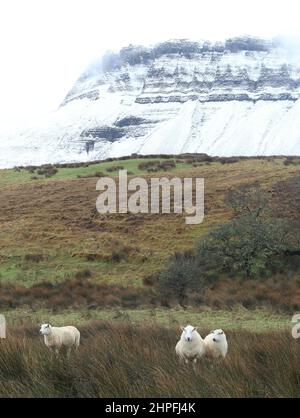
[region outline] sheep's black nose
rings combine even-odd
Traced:
[[[216,342],[216,340],[217,339],[213,338],[213,341]]]

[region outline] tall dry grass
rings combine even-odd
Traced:
[[[225,361],[219,364],[201,360],[196,373],[190,366],[179,365],[174,353],[174,347],[179,334],[178,330],[154,326],[114,325],[110,323],[96,322],[82,329],[82,344],[78,352],[73,354],[69,361],[63,354],[58,359],[48,352],[37,332],[37,328],[15,328],[6,340],[0,341],[0,397],[7,397],[300,397],[300,342],[293,339],[289,333],[282,332],[266,334],[258,334],[247,332],[228,332],[229,354]]]

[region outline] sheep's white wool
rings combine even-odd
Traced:
[[[6,337],[6,320],[4,315],[0,314],[0,339],[5,339]]]
[[[181,337],[177,344],[175,348],[176,354],[179,356],[180,360],[183,360],[187,362],[192,359],[195,363],[199,359],[204,355],[205,351],[204,343],[202,338],[195,327],[189,325],[182,329]]]
[[[57,327],[53,327],[49,324],[43,324],[40,329],[40,333],[44,336],[44,340],[45,344],[49,349],[53,349],[58,353],[61,347],[64,346],[68,349],[69,354],[72,348],[78,348],[80,341],[80,333],[77,328],[73,326]]]
[[[222,357],[225,358],[227,354],[228,349],[228,345],[225,333],[222,329],[218,329],[213,331],[205,337],[204,342],[206,354],[214,358]]]

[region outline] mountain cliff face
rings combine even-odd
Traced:
[[[300,154],[300,63],[295,62],[284,48],[271,42],[246,37],[230,39],[223,43],[193,42],[182,40],[165,42],[150,48],[131,46],[124,48],[117,54],[109,53],[90,66],[73,87],[58,110],[41,125],[10,140],[8,147],[0,144],[0,166],[10,166],[24,164],[37,164],[49,162],[81,161],[133,154],[199,152],[222,156],[239,155],[284,155]]]

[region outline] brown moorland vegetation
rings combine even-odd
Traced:
[[[156,286],[156,277],[152,283],[144,286],[124,286],[117,284],[98,283],[90,278],[88,270],[78,272],[76,278],[54,283],[45,281],[29,287],[19,285],[5,284],[0,284],[0,309],[4,310],[25,307],[33,309],[47,309],[56,312],[65,309],[92,309],[115,308],[134,309],[142,306],[151,308],[162,307],[170,308],[177,307],[178,301],[169,294],[165,297]],[[231,309],[236,305],[240,305],[248,309],[252,309],[258,307],[271,309],[277,312],[287,312],[292,313],[300,309],[300,282],[298,278],[286,280],[278,276],[261,281],[253,280],[231,280],[227,278],[207,285],[202,293],[190,292],[187,305],[201,308],[210,307],[216,309]]]
[[[174,171],[143,175],[148,181],[153,176],[205,177],[205,219],[203,225],[185,226],[184,215],[118,214],[100,216],[95,209],[97,177],[78,178],[74,171],[74,179],[53,178],[19,184],[16,180],[0,189],[0,306],[5,309],[26,306],[33,308],[50,308],[55,310],[72,307],[101,307],[173,306],[175,302],[170,297],[166,299],[156,292],[156,277],[167,265],[170,256],[175,253],[193,249],[195,242],[205,235],[213,226],[222,224],[234,216],[226,201],[229,191],[241,186],[258,184],[265,189],[274,213],[295,220],[299,219],[299,169],[293,164],[284,165],[285,158],[228,159],[226,164],[215,161],[207,165],[193,167],[194,162],[208,161],[209,156],[189,156],[188,167],[179,169],[177,165]],[[220,277],[217,283],[213,278],[202,294],[190,294],[190,303],[197,306],[205,305],[215,308],[230,308],[235,304],[241,304],[248,308],[259,306],[288,311],[299,309],[299,275],[296,271],[277,272],[258,283],[254,279],[243,283],[240,278]],[[124,168],[138,169],[139,164],[154,164],[155,158],[124,162]],[[74,168],[64,168],[64,175]],[[22,179],[22,171],[14,173]],[[0,186],[2,177],[4,172],[0,170]],[[92,176],[96,167],[92,163]]]

